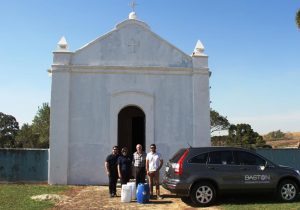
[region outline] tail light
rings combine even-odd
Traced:
[[[182,170],[183,162],[189,151],[189,150],[188,148],[180,158],[176,164],[174,164],[174,170],[175,174],[182,175],[183,170],[182,172]]]

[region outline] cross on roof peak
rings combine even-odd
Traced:
[[[133,12],[135,12],[135,7],[138,5],[135,0],[134,0],[129,4],[132,9]]]

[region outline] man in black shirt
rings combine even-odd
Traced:
[[[129,182],[131,174],[131,159],[128,155],[128,150],[125,146],[121,151],[121,154],[118,159],[118,174],[122,185],[124,184],[128,184],[126,183]]]
[[[108,178],[109,178],[109,189],[110,197],[112,197],[116,196],[116,185],[118,178],[117,162],[119,155],[119,150],[118,146],[114,146],[112,152],[112,154],[108,155],[105,162],[105,166]]]

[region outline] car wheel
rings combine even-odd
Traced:
[[[202,183],[198,183],[192,188],[191,195],[191,199],[195,205],[203,207],[209,206],[215,201],[216,197],[216,190],[213,184],[212,184],[208,182],[200,182]]]
[[[282,201],[287,202],[291,202],[295,200],[296,199],[299,192],[299,189],[297,185],[294,181],[290,180],[285,180],[281,182],[278,189],[278,198]]]

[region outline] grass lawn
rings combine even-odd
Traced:
[[[300,210],[300,202],[295,202],[297,203],[281,204],[276,203],[270,204],[242,204],[236,205],[238,204],[223,205],[222,204],[221,209],[226,210]]]
[[[291,203],[283,203],[279,202],[271,196],[269,195],[255,195],[250,198],[246,196],[239,197],[235,199],[228,197],[230,198],[224,198],[215,206],[223,210],[300,210],[300,199],[298,195],[298,201]]]
[[[227,210],[300,210],[300,202],[295,202],[297,203],[281,204],[283,203],[277,204],[279,203],[267,204],[245,204],[234,204],[222,205],[220,209]]]
[[[30,197],[34,195],[47,194],[58,194],[71,188],[68,186],[56,186],[44,185],[24,184],[0,184],[0,210],[37,210],[46,209],[50,207],[54,206],[54,203],[50,201],[33,201]]]

